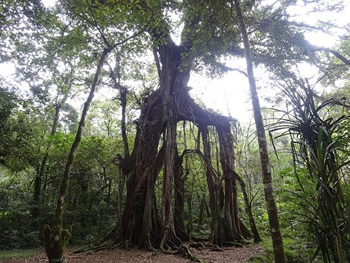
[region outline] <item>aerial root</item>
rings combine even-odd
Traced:
[[[152,252],[152,254],[156,253],[157,251],[158,250],[154,248],[151,243],[148,243],[147,248],[148,250]]]
[[[164,253],[169,253],[170,250],[179,250],[179,245],[183,243],[182,242],[181,239],[178,238],[174,232],[173,235],[170,235],[174,238],[166,237],[168,235],[164,235],[162,240],[160,244],[160,250]]]
[[[131,248],[130,243],[130,241],[129,240],[125,240],[125,241],[120,242],[114,245],[113,248],[125,249],[127,250]]]
[[[192,243],[194,242],[190,243],[189,242],[189,246],[192,248],[200,249],[204,249],[207,247],[201,242]]]
[[[189,246],[185,244],[181,244],[179,247],[178,252],[176,253],[183,255],[183,256],[191,259],[191,261],[195,262],[199,262],[201,263],[204,261],[200,259],[192,253],[190,248]]]
[[[77,253],[90,252],[95,252],[107,249],[110,249],[113,243],[112,241],[107,241],[103,243],[98,245],[88,247],[84,247],[80,249],[74,251],[73,253]]]

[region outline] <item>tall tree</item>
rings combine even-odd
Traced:
[[[87,113],[91,102],[94,96],[100,73],[104,63],[106,56],[111,52],[112,48],[106,48],[103,52],[99,60],[94,78],[89,95],[84,105],[82,113],[75,138],[71,148],[65,168],[60,188],[59,195],[57,202],[53,228],[51,232],[50,226],[44,225],[43,229],[44,235],[46,252],[50,263],[60,261],[58,262],[63,262],[66,245],[68,241],[70,236],[69,231],[63,228],[63,210],[65,198],[68,191],[71,170],[75,155],[80,143]]]
[[[232,189],[234,180],[231,176],[233,149],[229,123],[235,120],[208,112],[197,105],[189,95],[187,85],[195,58],[204,52],[203,48],[208,44],[205,40],[195,43],[195,39],[205,32],[205,25],[199,27],[200,23],[211,26],[217,18],[210,15],[211,9],[228,11],[224,4],[205,3],[211,6],[207,9],[201,7],[201,1],[177,3],[170,4],[156,1],[152,2],[140,1],[139,9],[134,10],[135,15],[142,13],[144,19],[149,17],[147,31],[151,38],[159,77],[159,89],[152,91],[142,106],[140,117],[137,123],[138,128],[133,150],[129,158],[125,158],[122,162],[124,173],[128,174],[126,203],[123,218],[123,227],[121,239],[115,241],[124,246],[136,245],[142,247],[150,248],[157,246],[163,249],[179,247],[186,235],[178,236],[177,233],[181,233],[183,229],[174,229],[184,224],[177,221],[174,225],[172,203],[172,187],[177,169],[176,131],[177,123],[181,121],[189,121],[194,123],[204,131],[213,124],[220,135],[221,144],[225,146],[222,156],[222,177],[226,183],[224,194],[221,179],[214,175],[210,160],[199,152],[205,161],[208,172],[211,194],[211,205],[213,220],[214,243],[219,244],[229,241],[238,240],[247,234],[242,233],[236,201],[237,193]],[[178,46],[171,37],[169,19],[165,14],[168,10],[180,8],[183,14],[184,28],[181,34],[181,42]],[[161,213],[161,220],[157,221],[157,210],[154,204],[155,199],[154,192],[155,182],[163,166],[163,181]],[[222,220],[220,215],[226,201],[226,217]],[[203,142],[210,152],[210,147],[204,134]],[[178,221],[182,216],[175,216]],[[217,180],[212,179],[213,174]]]
[[[284,250],[278,217],[278,212],[273,192],[271,169],[268,152],[264,125],[260,107],[259,99],[257,91],[255,78],[254,75],[253,64],[250,47],[248,36],[241,7],[239,0],[234,0],[234,3],[244,45],[244,51],[247,67],[247,73],[249,81],[251,97],[253,108],[257,134],[259,147],[263,181],[268,215],[274,252],[275,262],[285,262]]]
[[[92,82],[89,94],[84,104],[80,120],[75,137],[68,156],[63,175],[58,196],[52,231],[49,225],[44,225],[43,229],[46,252],[50,262],[63,262],[67,243],[70,235],[68,230],[63,228],[63,219],[64,203],[66,195],[67,195],[70,181],[72,165],[83,134],[83,128],[85,124],[85,120],[91,103],[93,99],[99,80],[101,72],[107,57],[116,47],[122,45],[137,35],[137,34],[125,37],[124,34],[119,42],[115,41],[112,42],[107,39],[103,31],[103,25],[99,24],[95,19],[96,11],[91,9],[91,5],[87,3],[89,14],[94,21],[90,29],[93,30],[97,30],[98,34],[98,38],[104,45],[103,51],[99,58]],[[67,7],[70,7],[69,3],[65,3]],[[74,13],[74,9],[70,11]],[[88,40],[84,39],[84,43]]]
[[[212,1],[208,0],[182,1],[166,1],[154,0],[150,1],[106,0],[101,1],[69,0],[61,0],[61,5],[55,9],[59,14],[47,22],[52,25],[43,30],[57,28],[61,30],[54,30],[56,37],[49,49],[54,53],[62,49],[65,57],[79,66],[74,73],[77,78],[78,85],[91,87],[90,96],[98,84],[105,84],[105,73],[100,65],[93,81],[90,65],[97,63],[96,59],[102,49],[109,52],[115,47],[115,42],[124,43],[132,38],[134,39],[121,47],[116,56],[101,57],[119,69],[118,62],[120,53],[126,52],[129,57],[153,53],[154,59],[153,68],[157,70],[158,84],[146,91],[140,100],[135,96],[138,102],[140,115],[134,122],[136,129],[136,136],[127,138],[125,119],[127,100],[131,98],[123,87],[117,72],[111,75],[114,87],[119,91],[122,107],[122,134],[124,145],[124,155],[118,163],[126,180],[126,196],[123,216],[120,212],[122,192],[119,188],[119,204],[118,223],[120,227],[113,237],[113,241],[121,246],[137,246],[151,249],[157,247],[162,249],[176,248],[188,238],[188,233],[184,233],[182,193],[183,189],[181,155],[178,154],[179,139],[177,127],[179,122],[185,121],[198,126],[197,149],[186,149],[202,158],[206,172],[212,221],[212,242],[219,245],[229,242],[237,241],[250,235],[240,219],[236,188],[237,180],[244,190],[244,185],[234,170],[234,147],[231,129],[236,120],[216,114],[197,105],[189,94],[188,82],[191,71],[200,69],[204,64],[208,64],[213,72],[221,73],[228,69],[220,61],[222,55],[244,56],[244,50],[240,47],[241,39],[236,21],[237,17],[244,24],[241,12],[235,11],[233,1]],[[245,5],[247,11],[255,14],[245,21],[251,29],[254,46],[254,57],[256,61],[277,68],[283,59],[294,59],[300,56],[302,50],[297,48],[303,38],[288,22],[283,8],[273,6],[260,8],[260,3],[253,8],[250,1]],[[50,237],[46,226],[48,250],[55,257],[62,257],[64,248],[62,241],[65,236],[62,225],[62,210],[67,191],[74,154],[79,144],[86,113],[92,98],[89,96],[84,108],[79,127],[67,163],[56,211],[56,224],[52,231],[59,234]],[[41,22],[45,17],[42,9],[24,10],[36,24]],[[267,201],[273,201],[271,178],[264,180],[267,192]],[[162,181],[161,202],[160,206],[156,197],[155,186],[157,181]],[[258,137],[266,149],[266,140],[260,132],[263,128],[260,113]],[[20,46],[24,51],[35,47],[35,41],[23,41],[26,45]],[[19,34],[20,39],[31,39],[33,33]],[[271,176],[268,163],[263,163],[264,173]],[[278,245],[277,227],[271,229]],[[178,33],[180,41],[174,41],[173,32]],[[175,194],[175,210],[172,206],[173,190]],[[247,73],[253,72],[251,62]],[[43,36],[44,42],[53,35]],[[12,10],[17,10],[14,1],[7,0],[15,6]],[[210,143],[214,134],[215,146]],[[134,138],[133,147],[128,143]],[[22,8],[27,9],[27,5],[18,5]],[[257,100],[257,95],[252,93],[252,97]],[[175,19],[174,12],[181,17]],[[232,24],[231,15],[236,19]],[[21,4],[31,1],[21,0]],[[17,56],[24,61],[25,57]],[[176,31],[182,27],[181,33]],[[253,103],[259,108],[258,103]]]

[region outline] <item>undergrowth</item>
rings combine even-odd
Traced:
[[[32,257],[38,254],[42,251],[42,248],[37,248],[33,249],[22,249],[6,250],[0,250],[0,261],[5,259],[16,258],[25,258]]]

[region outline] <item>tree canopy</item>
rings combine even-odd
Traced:
[[[251,239],[260,243],[261,237],[272,236],[275,260],[279,262],[296,258],[304,243],[307,248],[298,259],[331,262],[345,262],[350,259],[349,215],[349,105],[347,101],[350,63],[349,37],[350,23],[342,25],[331,19],[350,7],[343,1],[287,1],[137,0],[60,0],[52,7],[46,7],[42,1],[6,0],[0,4],[0,56],[2,65],[15,65],[14,77],[0,78],[0,159],[1,231],[6,234],[0,241],[0,248],[44,244],[50,262],[63,261],[66,244],[94,243],[93,249],[116,247],[136,247],[164,251],[175,249],[194,259],[190,247],[195,240],[208,239],[211,244],[218,246],[239,244]],[[247,125],[240,127],[236,118],[212,110],[192,96],[189,80],[193,73],[219,78],[235,72],[244,75],[249,82],[257,129]],[[333,47],[308,41],[310,32],[338,34],[338,42]],[[310,16],[318,19],[317,23],[296,14],[297,9],[305,8]],[[260,108],[261,95],[266,98],[271,108]],[[266,75],[255,79],[253,69],[263,70]],[[240,83],[232,83],[232,90],[241,90]],[[313,77],[301,69],[310,67]],[[30,221],[26,227],[14,222]],[[289,243],[294,238],[301,241],[298,245]],[[265,210],[262,194],[264,190],[266,201]],[[329,14],[329,20],[321,18],[323,14]],[[246,58],[246,66],[239,62]]]

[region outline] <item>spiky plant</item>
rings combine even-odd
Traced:
[[[291,81],[286,81],[287,85],[281,90],[288,99],[287,105],[289,109],[279,112],[283,114],[272,127],[271,132],[282,131],[279,136],[289,135],[291,141],[291,145],[294,162],[294,167],[306,168],[308,179],[312,181],[314,186],[314,202],[312,206],[310,200],[301,200],[303,207],[307,206],[304,216],[317,243],[317,247],[313,259],[321,252],[324,262],[332,262],[341,263],[350,262],[350,231],[349,208],[344,201],[342,186],[344,182],[339,173],[345,166],[349,165],[350,161],[344,161],[338,153],[345,149],[349,141],[346,141],[342,135],[344,125],[349,122],[349,116],[342,115],[335,118],[329,117],[329,109],[335,105],[341,105],[340,101],[331,98],[323,101],[317,105],[315,93],[306,81],[298,79],[294,76],[289,76]],[[296,172],[297,179],[299,184],[299,192],[296,197],[307,197],[307,193],[300,179],[300,175]]]

